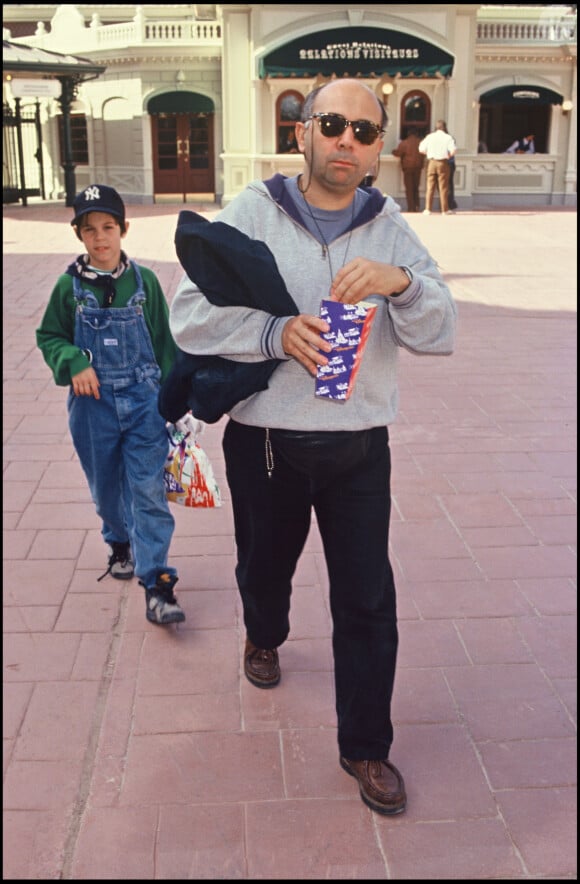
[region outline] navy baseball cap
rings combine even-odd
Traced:
[[[76,196],[73,203],[74,217],[70,224],[78,227],[79,220],[82,216],[90,212],[102,212],[110,214],[119,219],[123,228],[125,224],[125,206],[117,191],[111,187],[99,184],[91,184]]]

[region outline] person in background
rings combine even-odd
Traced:
[[[147,620],[162,625],[186,620],[172,590],[178,579],[176,570],[166,564],[175,521],[169,509],[164,482],[164,467],[169,447],[166,425],[157,408],[159,382],[170,370],[177,351],[168,326],[168,306],[155,273],[129,259],[120,245],[129,228],[122,199],[112,187],[93,183],[76,196],[73,205],[72,227],[86,249],[57,280],[35,338],[57,385],[69,387],[67,406],[71,436],[102,525],[102,535],[110,554],[105,575],[126,581],[136,574],[145,590]]]
[[[281,136],[280,153],[298,153],[297,145],[293,129],[284,129],[283,135]]]
[[[456,149],[455,140],[446,132],[446,124],[444,120],[438,120],[434,131],[430,133],[420,142],[419,151],[427,156],[426,206],[423,213],[431,215],[434,193],[438,186],[442,214],[453,214],[449,206],[449,184],[450,170],[449,159],[454,156]]]
[[[379,164],[377,160],[372,166],[362,180],[359,186],[372,187],[376,178],[378,174],[378,168]]]
[[[455,154],[449,156],[449,189],[448,198],[449,212],[454,213],[456,212],[458,205],[455,198],[454,187],[454,179],[456,166],[455,159]],[[448,132],[446,124],[445,125],[444,132]]]
[[[400,158],[407,203],[407,212],[416,213],[420,211],[420,200],[419,191],[421,175],[425,160],[425,156],[419,150],[420,139],[418,131],[415,127],[410,127],[406,136],[392,152],[393,155]]]
[[[534,135],[530,134],[513,142],[503,153],[510,153],[523,154],[525,153],[534,154],[535,150]]]
[[[309,532],[314,509],[324,549],[329,584],[339,763],[357,782],[362,800],[374,811],[387,815],[404,812],[407,798],[403,777],[389,757],[394,735],[391,713],[398,643],[395,582],[389,557],[390,475],[389,426],[396,418],[399,395],[396,378],[399,347],[416,354],[447,356],[454,348],[456,306],[435,262],[401,214],[396,202],[376,189],[357,186],[380,156],[387,119],[384,107],[372,90],[358,80],[337,78],[307,95],[295,133],[305,163],[299,175],[252,182],[214,218],[268,246],[299,314],[279,316],[248,307],[214,306],[185,272],[170,307],[170,327],[179,347],[186,352],[219,356],[245,362],[280,359],[266,386],[230,408],[222,445],[234,516],[237,556],[236,577],[242,601],[245,630],[242,671],[255,688],[273,689],[281,680],[279,649],[289,637],[292,579]],[[322,298],[352,306],[368,300],[377,308],[350,399],[338,401],[314,395],[318,368],[329,364],[328,323],[320,317]]]

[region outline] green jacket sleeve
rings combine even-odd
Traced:
[[[74,326],[75,308],[71,277],[63,273],[58,280],[52,292],[40,326],[36,332],[36,341],[45,361],[51,370],[56,384],[60,386],[70,385],[72,377],[90,366],[88,358],[81,349],[74,344]]]
[[[162,374],[161,381],[165,380],[173,365],[176,355],[176,345],[169,328],[169,307],[157,277],[150,269],[140,266],[147,298],[144,312],[146,321],[150,334],[154,353]]]

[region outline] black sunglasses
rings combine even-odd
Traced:
[[[362,120],[350,121],[340,114],[320,112],[318,113],[313,113],[309,119],[316,119],[323,137],[337,137],[343,134],[349,125],[352,127],[354,137],[363,145],[371,145],[386,131],[378,125],[368,120]]]

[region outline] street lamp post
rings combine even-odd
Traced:
[[[76,192],[76,181],[75,170],[76,166],[73,159],[71,128],[71,106],[77,95],[78,80],[72,76],[57,77],[62,86],[61,94],[58,100],[61,106],[63,118],[63,143],[64,153],[62,167],[64,171],[65,187],[65,205],[69,207],[73,205]]]

